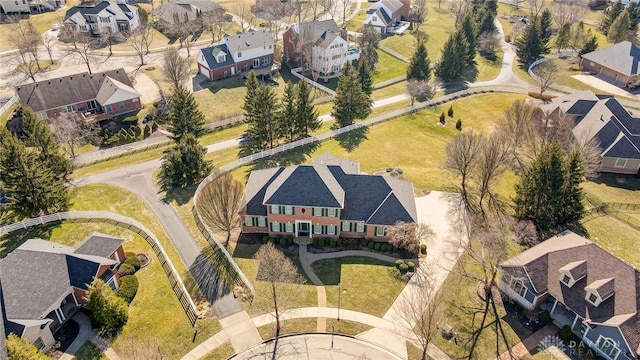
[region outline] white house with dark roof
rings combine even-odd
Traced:
[[[0,9],[3,14],[24,13],[40,13],[48,11],[54,11],[59,8],[66,5],[66,0],[0,0]]]
[[[142,95],[135,89],[125,70],[121,68],[94,74],[82,73],[16,86],[15,89],[22,106],[30,106],[41,120],[50,120],[63,116],[72,116],[88,123],[95,122],[111,118],[115,116],[140,110],[142,106],[140,99]]]
[[[407,19],[409,14],[410,6],[409,2],[405,0],[380,0],[367,10],[367,17],[364,22],[365,25],[372,25],[378,30],[381,35],[392,31],[395,25],[401,21]]]
[[[212,16],[223,16],[227,11],[220,5],[210,0],[173,0],[162,4],[151,12],[155,19],[161,27],[165,27],[179,23],[183,23],[197,20],[199,18],[208,18]]]
[[[640,75],[640,47],[629,41],[625,41],[582,55],[580,64],[583,70],[588,71],[616,84],[623,86],[629,84],[632,77]]]
[[[294,66],[310,67],[316,76],[326,80],[339,76],[346,63],[352,63],[358,60],[360,55],[359,51],[354,48],[350,48],[347,39],[346,29],[341,30],[334,20],[330,19],[291,25],[283,34],[283,48],[286,61]]]
[[[603,358],[613,360],[636,360],[640,358],[640,270],[623,260],[616,257],[589,240],[568,230],[541,243],[502,263],[502,275],[498,287],[507,296],[529,310],[547,310],[558,327],[569,326],[574,334]]]
[[[140,21],[138,13],[138,8],[127,4],[123,1],[103,1],[94,6],[74,6],[66,12],[63,24],[71,28],[75,31],[98,35],[105,32],[116,32],[129,33],[134,30],[140,25]]]
[[[416,222],[417,216],[412,182],[385,176],[360,174],[358,162],[336,158],[326,153],[311,164],[255,170],[251,172],[246,188],[243,207],[244,223],[242,230],[246,233],[263,233],[271,236],[312,237],[339,237],[362,238],[385,241],[390,238],[389,230],[397,221]]]
[[[541,107],[547,112],[560,111],[571,116],[576,121],[572,131],[576,140],[582,144],[591,141],[597,141],[601,150],[601,162],[600,171],[605,172],[632,174],[637,174],[640,170],[640,117],[625,109],[614,97],[607,95],[596,95],[590,91],[583,91],[568,95],[554,98],[551,103]]]
[[[264,30],[253,31],[226,36],[218,43],[206,48],[201,49],[197,59],[198,68],[198,72],[204,75],[211,80],[217,80],[238,74],[244,75],[250,71],[254,71],[259,76],[270,75],[274,71],[279,70],[279,65],[274,60],[274,40],[268,32]]]
[[[95,277],[102,279],[115,290],[119,287],[120,281],[116,268],[125,258],[122,239],[94,232],[75,248],[40,239],[28,240],[0,261],[0,290],[3,319],[3,325],[7,333],[12,333],[27,339],[41,349],[47,350],[55,343],[53,335],[79,308],[86,305],[87,284],[91,283]]]

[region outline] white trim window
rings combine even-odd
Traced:
[[[376,226],[374,230],[374,235],[377,236],[386,236],[386,230],[384,226]]]
[[[266,218],[264,217],[259,217],[257,218],[258,222],[257,220],[258,225],[257,226],[261,227],[265,227],[266,225]]]
[[[294,207],[292,206],[284,206],[284,214],[289,215],[293,215],[294,213]]]
[[[313,227],[313,233],[316,234],[322,234],[322,225],[318,224],[314,224]]]
[[[286,226],[286,232],[293,233],[294,231],[294,224],[292,223],[287,223]]]
[[[273,214],[280,214],[280,207],[276,205],[270,205],[270,213]]]
[[[626,167],[627,161],[627,159],[617,158],[614,167],[618,168],[622,168]]]
[[[326,209],[326,216],[329,217],[337,217],[338,212],[337,209],[333,208],[330,208]]]
[[[335,235],[337,227],[332,225],[328,225],[327,228],[327,235]]]
[[[513,280],[510,285],[510,289],[517,293],[520,297],[524,298],[526,293],[528,289],[524,284],[524,282],[520,279],[513,279]]]
[[[341,231],[351,231],[351,223],[345,221],[341,223]]]
[[[276,232],[280,232],[280,223],[279,223],[276,221],[275,221],[270,224],[271,231]]]
[[[614,340],[610,338],[599,335],[599,336],[596,342],[596,345],[600,351],[611,359],[617,359],[621,352],[620,348],[619,348]]]
[[[365,224],[363,223],[357,223],[356,226],[356,230],[354,231],[359,232],[365,232]]]
[[[249,216],[245,216],[245,226],[254,226],[253,223],[253,217]]]
[[[312,216],[322,216],[323,214],[322,208],[318,208],[314,207],[312,209]]]

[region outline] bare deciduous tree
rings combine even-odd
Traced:
[[[413,3],[409,13],[409,21],[413,24],[415,24],[415,32],[419,31],[419,27],[425,21],[427,17],[428,7],[426,0],[415,0]]]
[[[415,338],[409,340],[415,340],[421,349],[421,360],[427,360],[427,349],[437,332],[438,324],[443,320],[444,316],[442,311],[443,301],[442,295],[438,292],[433,280],[430,272],[426,264],[421,264],[420,268],[413,277],[415,291],[407,292],[407,296],[400,296],[394,305],[395,313],[404,323],[405,328],[408,329]]]
[[[50,120],[50,125],[56,139],[61,145],[63,151],[73,158],[77,156],[77,152],[79,147],[84,145],[97,143],[100,128],[97,123],[89,124],[72,116],[61,116]]]
[[[448,0],[448,8],[451,13],[455,16],[455,25],[456,27],[460,24],[462,20],[466,15],[469,10],[469,4],[464,0]]]
[[[473,131],[465,131],[458,135],[451,141],[447,145],[445,149],[445,159],[443,167],[457,176],[461,178],[460,190],[462,197],[463,204],[470,204],[469,194],[470,190],[468,184],[470,178],[474,172],[478,165],[477,159],[481,145],[482,139],[482,135]]]
[[[104,31],[100,34],[99,39],[100,42],[102,46],[107,46],[107,47],[109,51],[109,57],[113,54],[112,50],[112,46],[124,40],[123,37],[120,32],[116,31],[116,32],[112,31],[109,29],[108,31]]]
[[[251,29],[255,16],[248,5],[244,2],[240,3],[242,4],[236,6],[234,9],[235,14],[239,17],[243,33]]]
[[[346,18],[347,10],[351,11],[350,10],[353,3],[353,0],[339,0],[342,2],[343,10],[343,14],[342,18],[343,22],[343,27],[347,26],[346,25]]]
[[[281,320],[283,314],[286,310],[290,300],[295,298],[296,294],[290,287],[291,284],[303,284],[305,280],[291,260],[286,256],[272,244],[268,243],[260,247],[254,258],[260,262],[257,276],[257,280],[267,282],[268,287],[257,288],[260,293],[256,296],[263,296],[267,301],[268,311],[275,317],[276,323],[276,339],[279,337],[281,329]],[[275,345],[274,353],[278,347]]]
[[[496,32],[483,32],[478,39],[478,52],[485,57],[492,59],[496,57],[496,50],[498,47],[500,42]]]
[[[336,19],[335,18],[335,14],[337,9],[337,0],[319,0],[321,5],[323,9],[323,12],[328,13],[332,20]]]
[[[210,11],[202,14],[202,22],[204,27],[205,25],[212,35],[212,43],[214,43],[221,40],[222,37],[225,33],[224,29],[227,21],[226,18],[226,14],[221,11]]]
[[[559,74],[560,70],[556,64],[552,61],[546,61],[539,65],[534,69],[534,73],[538,76],[535,79],[538,85],[541,95],[552,85],[557,78]]]
[[[205,222],[208,226],[217,230],[226,232],[226,238],[225,245],[229,242],[232,230],[238,228],[240,224],[241,217],[240,213],[244,191],[243,185],[238,181],[233,178],[231,174],[225,172],[206,185],[202,190],[197,203],[199,212],[203,217]]]
[[[506,205],[500,198],[495,190],[496,184],[507,169],[508,165],[508,157],[509,151],[507,146],[500,133],[495,132],[485,138],[481,143],[480,151],[478,155],[478,166],[472,176],[474,180],[474,192],[477,197],[477,211],[485,219],[488,215],[489,210],[493,213],[500,214],[505,213]]]
[[[545,7],[545,1],[547,0],[528,0],[530,13],[531,17],[533,22],[533,18],[537,17],[540,13]]]
[[[399,221],[397,221],[390,230],[391,234],[391,238],[389,242],[393,245],[406,249],[408,251],[417,253],[420,249],[420,245],[427,242],[432,239],[435,235],[434,231],[428,226],[424,224]]]
[[[560,1],[554,1],[551,7],[554,21],[559,29],[566,23],[573,24],[579,22],[588,12],[588,0],[562,0]]]
[[[163,54],[163,60],[162,73],[166,80],[172,83],[173,87],[177,88],[185,82],[189,78],[190,74],[191,63],[190,59],[181,57],[178,50],[172,48]]]
[[[43,36],[42,42],[50,60],[50,64],[53,65],[54,63],[53,57],[53,53],[54,47],[56,43],[56,39],[55,36],[52,36],[48,33],[44,33]]]
[[[527,247],[531,247],[537,244],[540,240],[538,234],[537,229],[535,225],[532,221],[526,220],[519,220],[515,218],[510,218],[510,228],[513,234],[515,239],[519,244]]]
[[[23,63],[30,61],[35,62],[38,71],[42,70],[39,63],[39,55],[38,50],[43,41],[40,35],[39,35],[31,21],[21,21],[14,19],[13,34],[11,41],[18,51]]]
[[[533,129],[531,123],[533,115],[537,108],[522,100],[516,100],[505,112],[503,117],[499,122],[498,131],[505,133],[503,139],[507,142],[512,159],[518,164],[521,169],[524,169],[525,165],[529,161],[525,161],[521,152],[524,143],[531,139]]]
[[[136,53],[140,59],[140,66],[145,65],[144,60],[145,55],[149,54],[149,47],[153,39],[153,29],[147,24],[143,24],[133,31],[131,35],[128,40],[128,44]]]
[[[412,107],[414,104],[415,100],[423,101],[424,100],[433,97],[435,90],[430,86],[428,82],[419,80],[412,79],[407,82],[406,87],[407,92],[410,96]]]

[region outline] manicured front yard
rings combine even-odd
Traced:
[[[401,76],[406,75],[406,71],[407,63],[404,62],[388,54],[383,51],[378,49],[378,62],[375,67],[375,72],[373,78],[373,84],[377,83],[395,78]]]
[[[341,308],[354,310],[382,317],[403,289],[406,284],[395,274],[399,274],[395,265],[367,257],[342,257],[344,258],[329,259],[316,261],[312,265],[313,270],[324,284],[327,297],[327,307],[337,307],[338,303],[339,283],[343,292],[341,296]],[[375,291],[375,296],[372,296],[372,291]]]

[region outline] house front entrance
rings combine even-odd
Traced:
[[[307,221],[296,221],[296,237],[311,237],[311,222]]]

